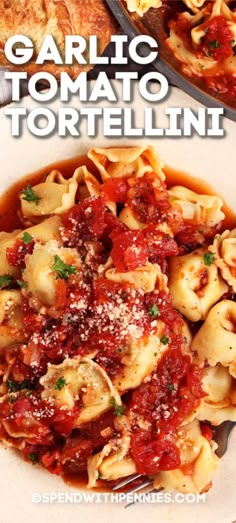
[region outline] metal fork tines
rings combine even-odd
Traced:
[[[113,491],[118,491],[130,484],[131,488],[127,490],[127,494],[133,494],[142,491],[149,494],[153,492],[158,492],[164,489],[161,488],[157,490],[153,488],[153,480],[149,477],[137,473],[137,474],[128,477],[123,480],[118,484],[113,487]],[[213,431],[213,439],[218,445],[216,452],[217,456],[221,458],[227,450],[229,442],[230,435],[234,426],[236,425],[236,422],[226,421],[216,427],[212,427]],[[133,502],[126,504],[125,507],[126,508],[136,503],[134,500]],[[138,484],[132,487],[132,483],[137,483],[135,482],[140,479],[140,481]],[[144,481],[141,481],[142,477]]]

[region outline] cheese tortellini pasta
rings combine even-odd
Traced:
[[[56,241],[52,240],[45,245],[36,244],[32,255],[26,255],[26,266],[23,277],[25,282],[27,285],[27,291],[41,302],[42,305],[51,306],[55,304],[56,299],[57,279],[58,279],[57,274],[53,268],[55,264],[56,257],[59,257],[62,262],[75,267],[75,271],[80,271],[81,263],[77,251],[74,249],[60,247]]]
[[[162,4],[162,0],[126,0],[127,5],[127,9],[131,12],[134,12],[141,16],[151,8],[159,8]]]
[[[148,336],[147,339],[137,340],[133,340],[127,343],[127,346],[122,350],[121,355],[122,355],[121,362],[123,365],[121,372],[117,374],[114,383],[119,392],[134,389],[140,385],[146,377],[150,376],[162,354],[166,349],[167,347],[161,344],[160,339],[164,331],[164,326],[160,321],[159,323],[156,335]]]
[[[236,229],[230,231],[225,231],[220,235],[216,235],[214,239],[213,245],[209,247],[209,250],[214,256],[215,263],[219,269],[221,273],[223,278],[227,283],[228,285],[232,286],[234,292],[236,292]]]
[[[158,289],[167,291],[167,277],[162,273],[160,268],[158,264],[153,264],[149,263],[132,271],[122,272],[118,272],[117,269],[111,268],[106,271],[105,275],[107,279],[118,283],[129,282],[133,284],[135,288],[143,290],[145,293],[150,292],[154,290],[158,281]]]
[[[11,346],[15,344],[19,344],[23,342],[26,338],[25,334],[22,320],[21,299],[20,292],[15,290],[0,290],[0,351],[4,350],[4,348]]]
[[[73,359],[66,359],[61,365],[50,365],[46,374],[39,380],[44,389],[42,392],[42,399],[48,399],[65,409],[71,410],[78,401],[82,402],[81,410],[75,423],[75,428],[97,417],[106,410],[110,408],[113,400],[119,405],[121,405],[121,399],[111,381],[104,370],[96,363],[91,359],[78,357]],[[60,383],[63,384],[62,388]]]
[[[215,366],[204,369],[202,382],[203,386],[203,390],[208,394],[204,397],[197,414],[198,420],[206,420],[210,421],[212,425],[218,425],[228,420],[232,421],[236,421],[236,379],[230,374],[231,367],[224,367],[219,363]]]
[[[213,307],[209,312],[203,324],[193,339],[191,347],[193,351],[196,351],[201,365],[206,361],[210,366],[214,367],[217,363],[221,363],[225,368],[236,360],[236,335],[235,331],[236,317],[236,303],[230,300],[222,300]]]
[[[193,221],[202,225],[214,226],[224,219],[224,214],[221,209],[223,204],[221,199],[217,196],[203,195],[190,190],[185,187],[179,186],[174,186],[169,190],[170,200],[176,204],[181,208],[183,218],[187,221]]]
[[[103,181],[105,181],[111,177],[119,178],[120,177],[128,178],[133,176],[138,177],[142,177],[145,173],[154,172],[162,181],[165,177],[162,168],[162,164],[157,156],[153,147],[134,147],[130,148],[112,148],[108,149],[96,148],[89,151],[88,156],[94,163],[97,167]]]
[[[131,427],[128,418],[125,416],[121,416],[115,423],[118,433],[117,437],[110,440],[108,444],[104,446],[100,452],[88,459],[88,487],[92,488],[97,486],[97,480],[101,477],[106,480],[115,480],[121,477],[125,477],[135,473],[137,471],[135,463],[131,455],[131,437],[130,433]]]
[[[221,297],[227,290],[227,286],[223,281],[218,271],[218,269],[215,264],[207,265],[204,262],[204,254],[206,254],[206,249],[202,248],[185,255],[171,258],[169,266],[169,286],[173,304],[185,317],[194,322],[205,319],[210,309]]]

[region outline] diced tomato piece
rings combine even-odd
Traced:
[[[155,474],[162,470],[172,470],[179,467],[181,463],[180,458],[180,452],[176,445],[168,439],[165,439],[161,437],[154,437],[147,431],[141,430],[131,436],[131,444],[132,454],[136,463],[138,472],[142,474]]]
[[[60,434],[64,436],[68,436],[74,428],[76,420],[78,417],[80,410],[80,406],[76,405],[73,410],[69,410],[65,409],[64,410],[56,409],[52,418],[52,420],[53,428]]]
[[[61,459],[62,464],[65,472],[74,473],[80,473],[87,470],[87,461],[91,454],[92,454],[93,446],[92,442],[87,439],[83,439],[81,435],[68,438],[66,442],[64,449],[62,450]]]
[[[220,15],[213,18],[202,24],[202,28],[205,32],[205,35],[203,39],[202,48],[203,51],[206,55],[211,57],[216,60],[222,60],[234,55],[232,44],[233,39],[234,41],[234,35],[228,24],[226,19]]]
[[[103,197],[95,198],[97,197],[91,197],[79,203],[67,211],[63,216],[64,232],[63,237],[66,238],[66,242],[71,246],[76,246],[80,240],[87,240],[98,239],[102,234],[106,227],[105,218],[105,214],[106,210],[105,205],[105,198]]]
[[[148,259],[148,255],[146,246],[143,234],[139,231],[126,231],[119,234],[113,239],[113,247],[111,251],[111,257],[116,268],[122,272],[134,270],[139,267],[145,264]]]
[[[125,179],[112,177],[105,181],[105,182],[101,187],[102,192],[107,196],[109,200],[119,203],[123,203],[126,201],[128,188],[129,188],[128,183],[124,180]]]
[[[157,263],[164,258],[170,256],[174,256],[178,255],[179,250],[177,244],[173,238],[169,235],[168,235],[163,232],[158,230],[155,225],[150,225],[142,231],[146,243],[149,256],[152,263]]]
[[[166,213],[171,207],[168,197],[168,195],[165,183],[157,177],[156,173],[146,173],[142,178],[130,178],[129,183],[130,187],[127,194],[127,203],[132,208],[136,215],[142,222],[157,223],[165,220]]]
[[[61,464],[61,460],[60,453],[57,449],[53,450],[50,450],[41,455],[40,461],[44,466],[47,470],[49,470],[52,474],[61,475],[63,474],[63,469]]]
[[[13,247],[8,247],[6,251],[6,256],[8,261],[11,266],[18,267],[22,269],[25,267],[25,256],[28,254],[32,254],[34,247],[35,243],[33,239],[30,243],[26,244],[20,239],[19,239],[14,243]]]

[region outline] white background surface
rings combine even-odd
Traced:
[[[147,519],[151,523],[157,522],[182,523],[233,523],[236,519],[235,487],[236,481],[236,430],[231,439],[230,448],[223,460],[219,470],[214,479],[214,487],[208,494],[206,504],[135,505],[125,510],[121,505],[94,505],[32,504],[31,497],[34,492],[71,492],[70,488],[65,485],[61,479],[48,473],[39,467],[26,464],[14,451],[0,447],[0,486],[1,498],[0,523],[40,523],[45,520],[54,523],[73,523],[79,521],[95,522],[126,523],[133,521],[140,523]],[[207,181],[223,195],[231,206],[235,206],[235,169],[234,160],[236,137],[236,124],[226,119],[224,126],[228,136],[222,139],[191,137],[193,138],[142,140],[142,143],[154,145],[165,162],[171,166],[183,170]],[[3,109],[0,113],[0,163],[1,167],[0,190],[2,190],[19,177],[57,160],[68,158],[85,152],[91,146],[133,144],[141,144],[141,140],[129,139],[103,139],[101,135],[94,139],[80,138],[60,138],[56,136],[40,140],[25,132],[19,140],[10,137],[10,121],[4,116]],[[177,89],[172,89],[172,95],[164,104],[158,104],[157,110],[159,127],[166,125],[166,120],[163,115],[165,106],[198,108],[199,104]],[[145,104],[136,92],[133,107],[136,107],[137,126],[142,119],[142,111]],[[21,104],[30,108],[36,105],[29,99],[24,99]],[[59,106],[59,101],[51,105],[55,111]],[[79,107],[79,103],[74,101],[72,106]]]

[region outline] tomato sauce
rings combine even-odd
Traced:
[[[199,61],[199,65],[202,65],[202,69],[194,71],[186,67],[187,63],[184,62],[184,58],[178,58],[178,50],[175,55],[184,73],[194,77],[199,80],[199,77],[205,83],[207,88],[232,103],[235,101],[236,91],[236,70],[228,69],[228,61],[234,58],[236,50],[236,43],[233,32],[231,28],[230,13],[232,13],[232,20],[235,12],[235,3],[231,0],[228,4],[229,14],[212,16],[212,6],[211,2],[206,2],[199,11],[199,16],[201,11],[203,12],[203,19],[199,18],[197,25],[193,25],[192,21],[193,11],[180,1],[170,0],[163,2],[160,11],[164,25],[168,49],[173,50],[169,47],[168,36],[172,29],[183,42],[187,50],[194,54]],[[193,27],[197,27],[201,36],[200,42],[196,45],[193,41],[191,33]],[[202,58],[209,58],[216,62],[209,68],[200,62]],[[185,16],[186,12],[190,17]]]
[[[27,346],[21,350],[21,357],[15,347],[6,350],[6,362],[10,364],[14,378],[25,385],[17,389],[21,396],[13,403],[0,405],[0,416],[11,424],[12,431],[21,426],[25,412],[30,411],[35,418],[30,428],[30,434],[35,434],[24,450],[24,459],[34,456],[52,473],[62,475],[69,484],[83,486],[87,479],[85,471],[87,459],[91,454],[100,450],[115,433],[114,424],[114,412],[112,408],[94,422],[87,424],[71,436],[74,421],[78,415],[80,404],[69,414],[54,407],[47,410],[40,396],[41,387],[37,380],[47,371],[47,362],[60,363],[66,357],[78,354],[84,355],[99,346],[99,352],[96,360],[112,378],[121,370],[121,355],[125,342],[124,317],[114,321],[113,313],[119,301],[130,312],[129,320],[142,336],[151,333],[153,320],[160,318],[165,324],[165,339],[169,345],[149,383],[144,383],[133,392],[129,392],[124,404],[135,413],[140,413],[150,426],[150,431],[134,427],[131,448],[139,473],[152,475],[160,470],[170,470],[179,466],[180,458],[175,438],[177,426],[197,407],[203,394],[198,370],[182,350],[183,341],[181,316],[173,309],[168,295],[151,293],[142,294],[125,283],[119,284],[100,278],[93,281],[93,274],[98,264],[105,263],[108,251],[118,271],[133,270],[150,260],[161,265],[163,271],[168,271],[166,257],[178,254],[180,248],[176,241],[161,232],[157,233],[154,225],[150,225],[143,231],[131,231],[115,217],[105,211],[105,200],[89,199],[88,203],[80,202],[62,217],[65,228],[65,245],[79,248],[82,259],[84,246],[92,239],[96,244],[96,259],[89,261],[84,284],[81,288],[77,276],[71,276],[68,281],[58,280],[56,305],[48,317],[36,314],[27,300],[22,296],[23,321],[27,330],[32,336]],[[120,203],[128,200],[133,209],[141,213],[139,218],[145,221],[150,217],[154,223],[159,223],[161,215],[168,223],[170,205],[166,200],[167,192],[163,183],[157,188],[159,205],[156,210],[156,194],[152,187],[150,176],[146,176],[140,185],[113,180],[104,183],[104,194]],[[11,231],[22,226],[19,213],[19,194],[28,182],[33,186],[43,180],[51,169],[57,169],[66,177],[70,177],[78,166],[85,164],[94,174],[98,174],[89,160],[84,156],[56,163],[20,180],[3,194],[0,200],[0,230]],[[183,185],[199,193],[216,194],[207,184],[166,166],[164,170],[168,188],[175,184]],[[8,263],[24,269],[24,254],[32,252],[34,244],[22,245],[16,242],[16,248],[7,251]],[[235,227],[236,215],[224,204],[225,220],[223,225],[231,228]],[[60,318],[69,312],[71,307],[78,316],[75,325],[72,316],[66,324],[61,324]],[[31,371],[28,365],[32,357],[37,359],[38,365]],[[169,224],[178,232],[181,225],[178,220]],[[112,485],[101,481],[101,490],[110,489]],[[96,311],[102,307],[103,312],[102,319],[96,317]],[[27,399],[21,390],[26,387],[30,393]],[[84,305],[76,310],[78,300]],[[34,345],[34,335],[38,341]],[[205,434],[210,437],[206,427]],[[56,327],[52,335],[52,326]],[[74,228],[75,221],[79,228]],[[90,207],[91,219],[88,211]]]

